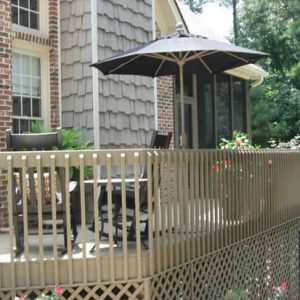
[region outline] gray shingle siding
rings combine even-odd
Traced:
[[[93,122],[92,91],[92,73],[90,65],[92,59],[91,30],[91,12],[90,1],[82,0],[72,0],[74,1],[60,0],[61,22],[61,67],[62,89],[62,126],[66,128],[71,128],[76,127],[81,129],[82,137],[87,138],[93,137],[93,134],[90,134]]]
[[[93,90],[92,69],[88,66],[92,63],[91,12],[90,1],[80,0],[61,0],[61,47],[62,75],[62,127],[77,127],[81,129],[82,136],[90,141],[93,141],[93,109],[92,94]],[[98,72],[100,136],[100,143],[102,148],[131,147],[139,147],[148,143],[154,126],[154,98],[153,79],[136,76],[105,76]],[[152,36],[152,0],[97,0],[97,20],[98,58],[101,60],[151,40]]]

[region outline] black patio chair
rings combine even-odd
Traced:
[[[126,228],[128,241],[133,241],[135,238],[135,192],[134,185],[126,185],[126,216],[127,226]],[[124,229],[122,223],[122,205],[121,207],[122,192],[119,187],[112,190],[113,213],[114,239],[115,243],[122,239],[122,234],[120,234]],[[108,207],[106,186],[102,185],[100,192],[99,200],[100,224],[100,240],[102,236],[108,237]],[[141,227],[143,227],[142,233],[146,233],[148,224],[147,203],[147,182],[141,181],[139,191],[140,212],[143,217],[141,219]],[[172,138],[172,133],[168,133],[167,135],[161,134],[154,130],[149,148],[152,149],[168,149]],[[146,167],[145,165],[141,174],[141,179],[147,179],[147,174]],[[89,230],[95,231],[94,222],[93,223]],[[93,253],[95,246],[91,250]]]
[[[61,193],[56,192],[56,209],[57,223],[55,226],[52,221],[52,207],[51,194],[52,186],[50,168],[42,168],[41,174],[38,174],[36,168],[28,167],[26,170],[26,190],[23,190],[22,168],[14,168],[12,177],[13,189],[12,195],[13,197],[13,219],[16,243],[16,255],[20,254],[24,250],[23,198],[23,194],[26,193],[28,217],[28,226],[29,234],[37,234],[37,224],[42,221],[43,229],[43,234],[51,233],[52,226],[62,227],[62,233],[64,236],[64,250],[67,246],[66,204],[65,198],[67,192],[70,193],[70,202],[73,202],[74,194],[77,184],[76,182],[70,182],[68,192],[63,188],[65,185],[65,176],[64,168],[56,168],[56,177],[61,188]],[[59,127],[56,132],[46,133],[34,133],[18,134],[12,133],[10,129],[6,131],[7,151],[25,151],[62,149],[62,133]],[[74,207],[71,203],[72,242],[74,242],[77,236],[76,220]],[[41,181],[42,220],[38,220],[38,196],[37,185],[39,176]]]

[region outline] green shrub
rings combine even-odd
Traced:
[[[233,134],[233,138],[231,139],[222,138],[220,139],[219,148],[224,149],[257,149],[261,147],[258,145],[252,145],[248,137],[247,133],[240,132],[238,131],[234,131]]]

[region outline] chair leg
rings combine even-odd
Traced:
[[[71,196],[71,219],[72,233],[73,235],[71,241],[72,239],[72,243],[75,243],[76,239],[78,235],[77,224],[77,218],[76,209],[74,203],[75,205],[74,196],[74,191],[70,194]]]
[[[91,253],[89,254],[94,254],[95,252],[96,247],[97,247],[96,243],[95,243],[92,248],[91,248],[89,252]],[[99,232],[99,241],[101,241],[101,232]]]
[[[14,228],[15,232],[16,248],[15,254],[18,256],[19,255],[24,251],[24,235],[22,219],[21,217],[19,221],[18,214],[15,214],[14,217]]]

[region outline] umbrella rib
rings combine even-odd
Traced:
[[[189,61],[194,59],[198,57],[198,58],[203,57],[216,53],[218,51],[204,51],[199,53],[194,52],[196,53],[185,60],[188,61]]]
[[[243,58],[229,52],[225,51],[224,52],[224,53],[235,58],[247,63],[251,63],[249,61]]]
[[[172,52],[168,53],[174,58],[175,62],[178,62],[179,60],[179,58]]]
[[[187,51],[182,60],[182,61],[186,61],[187,59],[187,57],[190,53],[190,51]]]
[[[141,55],[139,55],[132,57],[132,58],[125,62],[119,65],[113,69],[108,72],[109,74],[113,74],[112,73],[126,65],[139,58]]]
[[[161,59],[166,61],[175,62],[174,59],[170,58],[172,57],[162,55],[158,53],[156,54],[143,54],[143,56],[157,59]]]
[[[200,62],[201,62],[211,75],[212,74],[213,74],[212,70],[211,70],[202,58],[203,57],[199,57]]]
[[[160,70],[166,59],[163,59],[160,64],[156,71],[155,70],[154,77],[158,76],[157,75],[157,74]]]

